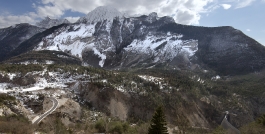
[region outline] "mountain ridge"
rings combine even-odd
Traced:
[[[29,39],[36,34],[45,30],[36,26],[31,25],[27,23],[20,23],[22,24],[17,24],[6,28],[0,29],[0,48],[1,46],[0,55],[0,61],[4,59],[9,53],[15,49],[20,46],[21,43]]]
[[[110,69],[133,68],[137,67],[144,68],[156,67],[162,65],[170,69],[186,69],[190,70],[199,69],[211,69],[223,75],[247,73],[258,71],[264,68],[265,62],[265,48],[260,44],[240,31],[229,26],[217,27],[203,27],[184,25],[175,23],[174,19],[168,16],[158,17],[156,13],[152,13],[138,17],[115,17],[123,14],[112,7],[99,7],[87,14],[83,22],[56,26],[46,30],[47,32],[33,37],[20,45],[16,50],[12,50],[8,57],[21,54],[28,51],[51,50],[62,51],[68,53],[81,59],[84,65],[89,65],[97,67],[101,67]],[[98,13],[104,15],[98,17]],[[107,12],[111,10],[115,13]]]
[[[61,24],[69,24],[70,22],[66,19],[51,19],[51,18],[47,16],[48,17],[46,17],[42,20],[36,23],[36,26],[43,28],[49,29],[50,28],[54,26],[57,26]]]

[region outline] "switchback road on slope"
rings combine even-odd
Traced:
[[[46,111],[45,113],[40,116],[34,118],[32,122],[32,124],[39,124],[37,123],[41,122],[42,118],[43,119],[54,111],[57,107],[59,103],[57,99],[55,98],[49,98],[53,101],[53,105],[50,110]]]

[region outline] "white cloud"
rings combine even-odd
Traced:
[[[159,16],[163,16],[167,15],[169,16],[173,16],[176,22],[184,24],[198,24],[201,16],[200,14],[208,11],[207,6],[215,0],[157,0],[128,0],[84,0],[42,0],[42,4],[46,5],[37,7],[38,13],[41,16],[50,16],[55,17],[62,16],[64,11],[69,10],[86,14],[98,6],[102,6],[106,5],[114,7],[121,11],[125,12],[129,14],[148,14],[152,12],[157,12]]]
[[[125,12],[129,14],[148,14],[152,12],[157,12],[159,16],[173,16],[176,22],[184,24],[199,24],[200,14],[205,12],[208,10],[206,7],[215,0],[162,0],[164,1],[158,0],[132,0],[134,1],[128,0],[95,0],[97,1],[91,0],[42,0],[42,4],[46,4],[45,6],[41,6],[37,7],[38,13],[41,17],[48,16],[55,17],[62,16],[64,11],[69,10],[86,14],[95,8],[99,6],[103,6],[105,5],[112,6],[116,8],[121,11]]]
[[[246,29],[247,33],[248,32],[252,31],[250,29]]]
[[[231,6],[230,4],[229,4],[221,4],[222,7],[226,10],[232,7]]]
[[[58,9],[62,11],[69,10],[73,11],[87,14],[89,12],[95,8],[99,6],[101,6],[105,4],[101,2],[105,0],[42,0],[42,4],[48,5]],[[40,6],[37,8],[46,8]]]
[[[54,6],[46,6],[42,7],[38,7],[37,10],[38,15],[43,18],[47,16],[54,18],[57,18],[63,15],[64,13],[64,11]]]
[[[80,17],[65,17],[65,19],[66,19],[72,23],[76,22]]]
[[[225,3],[230,5],[234,7],[235,7],[235,9],[243,8],[249,6],[254,2],[257,0],[215,0],[219,2],[216,3],[220,2],[218,3]],[[264,1],[265,3],[265,0],[261,0]]]
[[[236,9],[241,8],[247,7],[248,6],[252,4],[255,0],[238,0],[236,7]]]
[[[159,16],[172,16],[177,23],[186,24],[199,24],[199,20],[201,19],[201,14],[205,13],[209,13],[218,8],[223,7],[224,9],[228,9],[234,6],[237,8],[242,8],[250,5],[254,0],[151,0],[153,1],[147,0],[41,0],[38,2],[32,3],[32,7],[36,10],[35,13],[27,13],[20,15],[0,15],[1,18],[0,23],[0,27],[6,27],[6,26],[18,23],[33,23],[42,18],[48,16],[52,18],[60,18],[65,15],[65,12],[68,11],[77,12],[86,14],[94,9],[99,6],[112,6],[116,8],[120,11],[125,12],[130,15],[135,14],[148,14],[152,12],[157,12]],[[72,22],[78,19],[77,17],[65,17]],[[228,3],[226,4],[219,4],[221,3]]]
[[[174,18],[177,23],[186,24],[199,24],[199,22],[201,15],[199,14],[204,13],[205,13],[211,10],[211,6],[208,5],[214,1],[212,0],[177,0],[179,1],[173,0],[168,0],[170,1],[165,1],[160,4],[162,6],[155,6],[157,7],[157,11],[160,16],[173,15]]]
[[[0,15],[0,28],[2,28],[10,26],[15,24],[24,23],[28,23],[32,24],[35,23],[36,14],[31,12],[30,13],[18,16],[10,14],[4,14]]]

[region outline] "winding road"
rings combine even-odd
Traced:
[[[32,121],[32,124],[39,124],[37,123],[41,122],[42,118],[43,119],[54,111],[57,107],[59,103],[57,99],[55,98],[49,98],[53,101],[53,105],[50,110],[46,111],[45,113],[40,116],[35,117]]]

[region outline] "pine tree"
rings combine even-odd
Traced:
[[[164,112],[161,106],[160,106],[156,109],[155,113],[152,118],[150,128],[149,126],[148,134],[168,134],[167,128],[166,126],[167,124],[165,118]]]

